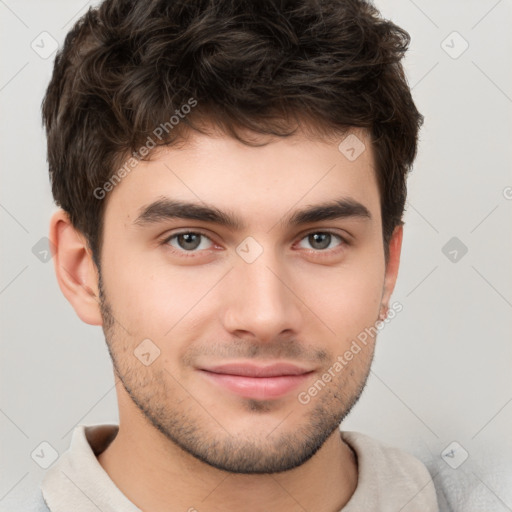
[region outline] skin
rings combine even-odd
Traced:
[[[341,138],[315,139],[300,132],[289,138],[256,137],[266,145],[251,147],[218,132],[215,136],[191,134],[182,148],[169,147],[159,151],[129,174],[108,194],[104,220],[104,235],[101,256],[101,282],[84,237],[74,229],[64,211],[58,210],[51,219],[50,238],[56,247],[54,262],[60,287],[81,319],[88,324],[102,325],[114,364],[120,419],[119,435],[97,459],[118,487],[137,507],[154,512],[174,510],[242,511],[249,502],[253,511],[309,510],[332,512],[343,508],[357,487],[357,459],[339,435],[338,425],[354,405],[364,388],[373,356],[375,339],[369,338],[367,345],[306,404],[299,402],[298,394],[309,389],[350,346],[359,333],[384,318],[397,277],[402,239],[402,226],[396,227],[390,242],[389,261],[385,264],[379,194],[370,142],[363,132],[354,130],[367,148],[355,161],[349,161],[338,149]],[[291,362],[312,371],[298,388],[278,398],[260,400],[240,396],[211,381],[200,368],[233,361],[254,362],[261,365],[279,361]],[[239,216],[246,226],[238,231],[212,222],[184,219],[166,219],[146,225],[134,222],[144,207],[162,197],[211,205]],[[291,226],[286,221],[294,211],[344,197],[363,204],[372,218],[350,217]],[[235,249],[250,235],[263,251],[251,264],[244,260]],[[151,339],[150,353],[160,355],[147,367],[133,353],[144,339]],[[199,247],[191,249],[180,237],[168,238],[180,231],[202,232]],[[327,231],[335,233],[321,249],[308,235]]]

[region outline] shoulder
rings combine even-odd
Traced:
[[[19,493],[13,493],[3,500],[0,507],[0,512],[51,512],[45,502],[40,488],[31,489],[29,492]]]
[[[348,431],[342,433],[342,437],[352,448],[356,452],[360,465],[365,466],[363,469],[368,469],[367,464],[371,464],[374,470],[385,467],[388,469],[387,473],[391,478],[396,480],[399,477],[405,477],[409,480],[413,480],[424,484],[430,480],[430,473],[424,464],[418,459],[412,455],[398,448],[386,444],[367,435],[358,432]]]
[[[424,512],[438,512],[438,507],[435,487],[431,476],[426,466],[418,459],[412,455],[398,448],[390,446],[362,433],[350,431],[341,431],[342,438],[353,450],[357,456],[358,470],[358,484],[350,504],[354,506],[380,506],[379,510],[387,511],[402,507],[403,512],[417,510]]]

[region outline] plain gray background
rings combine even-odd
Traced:
[[[512,65],[512,0],[478,0],[383,0],[375,2],[383,14],[407,30],[413,39],[405,63],[416,104],[425,117],[419,155],[410,178],[401,269],[393,299],[403,303],[403,310],[379,335],[373,371],[360,401],[342,428],[361,431],[419,456],[443,481],[462,485],[468,500],[464,511],[479,510],[477,504],[486,499],[493,511],[512,510],[512,346],[511,340],[512,298]],[[48,180],[45,141],[40,119],[40,104],[53,67],[52,40],[61,45],[67,31],[91,3],[80,1],[28,1],[0,0],[1,73],[0,78],[1,167],[0,216],[2,231],[0,289],[1,317],[1,419],[0,510],[8,510],[12,497],[25,493],[45,472],[30,455],[41,451],[40,442],[47,442],[60,454],[68,447],[72,430],[78,423],[88,424],[117,422],[117,408],[111,366],[101,329],[83,324],[59,291],[51,261],[41,262],[38,242],[47,235],[49,218],[54,208]],[[440,454],[455,441],[451,459]],[[458,466],[467,451],[468,459]]]

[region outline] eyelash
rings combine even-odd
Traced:
[[[346,238],[345,238],[336,232],[328,230],[313,230],[303,235],[299,240],[299,242],[313,234],[328,234],[338,238],[340,240],[340,244],[336,248],[320,250],[312,249],[306,251],[315,253],[315,255],[320,257],[325,256],[331,256],[337,253],[345,247],[350,245]],[[206,234],[200,231],[185,230],[180,232],[174,233],[164,239],[161,243],[161,245],[167,246],[172,253],[180,256],[181,257],[198,257],[198,255],[201,251],[196,250],[192,251],[180,250],[176,249],[169,244],[171,240],[181,235],[190,234],[200,235],[214,244],[216,243]],[[206,249],[203,251],[207,251],[211,249]]]

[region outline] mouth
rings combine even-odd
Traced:
[[[277,399],[285,396],[302,384],[315,371],[310,369],[287,363],[278,363],[262,366],[246,363],[232,363],[200,369],[201,373],[211,382],[225,390],[246,398],[261,400]]]

